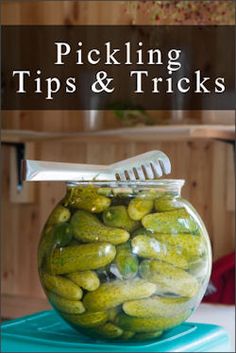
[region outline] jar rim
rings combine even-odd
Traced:
[[[167,187],[180,188],[185,184],[185,180],[183,179],[154,179],[156,180],[136,181],[116,181],[118,180],[110,181],[74,181],[66,182],[67,187],[74,187],[79,185],[84,186],[93,185],[103,187],[143,187],[147,188],[158,187]]]

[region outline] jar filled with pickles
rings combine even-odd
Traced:
[[[142,341],[163,338],[168,331],[188,319],[199,304],[205,292],[210,276],[212,259],[209,238],[203,222],[195,209],[180,195],[184,180],[160,180],[141,182],[120,182],[68,183],[65,197],[51,213],[43,229],[38,251],[38,260],[40,280],[50,303],[66,322],[79,332],[97,340]]]

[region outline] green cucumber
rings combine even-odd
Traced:
[[[198,281],[189,273],[179,268],[173,266],[164,262],[156,260],[145,260],[140,264],[139,271],[141,277],[157,285],[157,294],[173,294],[185,297],[193,298],[198,292],[200,288]]]
[[[170,317],[164,317],[160,316],[152,317],[148,317],[142,318],[129,316],[125,314],[119,314],[115,320],[115,324],[122,328],[122,329],[127,330],[144,333],[147,332],[162,331],[176,326],[180,324],[184,321],[191,315],[191,311],[186,311],[186,312]]]
[[[135,221],[130,218],[126,207],[122,205],[118,206],[114,206],[110,207],[106,210],[103,213],[103,220],[104,224],[110,227],[122,228],[130,232],[134,231],[137,227],[139,223]]]
[[[97,289],[99,287],[100,283],[100,281],[95,271],[82,271],[80,272],[75,272],[67,275],[67,277],[73,281],[75,283],[84,289],[89,291],[93,291]]]
[[[129,234],[126,230],[119,228],[108,227],[101,223],[97,217],[85,211],[78,211],[74,213],[71,219],[71,224],[73,228],[75,238],[82,242],[90,243],[99,242],[108,242],[115,245],[120,244],[126,242],[129,238]]]
[[[61,276],[56,276],[45,273],[41,272],[43,273],[40,273],[40,278],[45,289],[54,293],[64,298],[72,300],[80,300],[82,297],[83,293],[80,287],[78,286],[70,280]]]
[[[92,187],[75,187],[69,188],[69,189],[65,198],[63,202],[65,206],[67,206],[80,209],[94,213],[98,213],[102,212],[110,206],[111,201],[108,197],[98,194],[97,190],[96,188],[91,186]]]
[[[90,311],[102,311],[110,309],[124,303],[125,301],[130,300],[145,298],[151,296],[156,290],[156,285],[141,279],[133,279],[124,281],[116,280],[112,282],[108,283],[104,283],[96,290],[92,292],[86,294],[83,301],[85,308]]]
[[[128,208],[128,213],[130,218],[136,221],[137,221],[141,220],[144,216],[148,214],[152,211],[154,204],[153,200],[136,197],[130,201]]]
[[[67,274],[79,271],[84,271],[97,269],[105,266],[112,262],[116,254],[116,250],[114,246],[108,243],[102,242],[98,243],[68,246],[64,248],[57,248],[47,260],[47,267],[52,274]]]
[[[157,259],[172,264],[177,267],[187,269],[189,265],[186,259],[182,254],[178,254],[178,250],[171,246],[166,246],[166,244],[158,241],[154,237],[150,237],[145,235],[138,235],[131,240],[132,248],[134,253],[141,257],[146,258]]]
[[[198,224],[192,216],[184,209],[177,209],[179,210],[165,212],[155,213],[146,215],[142,220],[142,223],[145,228],[153,232],[177,234],[178,233],[190,233],[194,234],[198,232],[199,228]]]
[[[73,314],[80,314],[84,312],[86,310],[85,309],[82,302],[78,300],[70,300],[62,297],[52,292],[47,292],[47,295],[50,302],[55,308],[61,312]]]

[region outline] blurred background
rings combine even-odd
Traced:
[[[221,291],[234,291],[234,286],[227,290],[224,284],[227,280],[229,271],[233,271],[232,258],[225,257],[234,252],[235,245],[234,234],[235,212],[234,135],[235,116],[233,111],[153,111],[145,114],[123,110],[118,111],[3,111],[2,116],[2,231],[1,237],[2,265],[2,316],[6,318],[17,317],[50,307],[40,286],[37,270],[37,248],[42,227],[49,213],[66,191],[63,183],[49,182],[21,185],[19,165],[21,158],[84,163],[107,164],[150,150],[157,149],[162,150],[170,157],[173,171],[170,177],[187,179],[182,195],[194,205],[206,224],[212,244],[214,261],[218,261],[216,277]],[[178,25],[182,24],[235,25],[234,1],[177,1],[1,1],[1,23],[7,25],[69,25],[150,24],[154,25],[171,24]],[[213,299],[218,302],[224,302],[223,295]],[[232,300],[232,292],[227,304]]]

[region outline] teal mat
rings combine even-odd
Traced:
[[[2,342],[1,352],[226,352],[230,350],[230,344],[228,335],[221,326],[192,323],[185,323],[167,332],[158,340],[153,340],[142,342],[107,342],[94,340],[79,334],[63,321],[54,310],[42,312],[29,316],[14,320],[4,322],[1,326]]]

